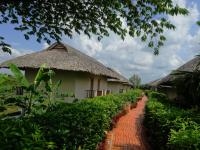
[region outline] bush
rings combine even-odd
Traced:
[[[92,99],[86,99],[76,103],[68,104],[63,103],[57,104],[51,107],[44,113],[40,114],[36,114],[27,118],[23,118],[15,120],[10,120],[0,121],[0,141],[1,149],[28,149],[32,148],[43,149],[69,149],[67,150],[81,149],[94,150],[99,142],[103,140],[105,136],[105,131],[109,130],[111,126],[112,118],[117,114],[118,114],[123,107],[127,102],[136,102],[136,98],[141,95],[141,90],[135,90],[122,94],[112,95],[100,97],[96,97]]]
[[[174,148],[172,149],[190,150],[188,149],[195,150],[196,150],[200,148],[200,125],[192,120],[190,119],[186,120],[181,120],[180,129],[178,130],[171,129],[168,144],[171,145],[169,146]]]
[[[7,110],[6,109],[4,106],[0,106],[0,112]]]
[[[149,95],[149,97],[160,100],[166,100],[167,98],[167,96],[165,94],[153,91],[148,91]]]
[[[42,131],[40,126],[33,122],[27,119],[18,119],[16,120],[5,120],[0,122],[0,143],[1,149],[20,149],[32,149],[30,148],[37,149],[43,149],[48,148],[51,143],[49,140],[49,142],[45,139]]]
[[[200,139],[200,128],[199,115],[192,110],[186,110],[176,107],[169,102],[165,101],[167,100],[160,99],[162,94],[158,94],[154,92],[150,94],[149,101],[147,102],[145,118],[145,125],[148,130],[147,131],[148,137],[149,135],[149,140],[154,150],[155,149],[161,150],[164,149],[168,149],[172,150],[183,149],[191,150],[198,149],[200,146],[199,137]]]

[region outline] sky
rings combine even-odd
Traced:
[[[99,42],[95,36],[93,36],[89,39],[86,35],[83,34],[79,35],[75,34],[72,40],[67,37],[63,37],[62,42],[66,43],[76,48],[90,56],[95,58],[99,61],[105,65],[114,69],[119,72],[126,77],[129,78],[134,74],[138,74],[142,79],[143,83],[147,83],[149,82],[163,77],[170,73],[173,70],[177,68],[200,53],[200,27],[196,26],[196,21],[200,20],[200,0],[175,0],[173,1],[183,7],[186,7],[191,13],[187,16],[177,16],[173,17],[169,16],[169,20],[176,26],[176,30],[166,30],[164,34],[167,39],[164,46],[160,50],[160,54],[157,56],[154,55],[152,49],[147,47],[147,44],[142,42],[137,38],[133,38],[129,36],[126,37],[124,41],[118,36],[111,32],[109,37],[105,37]],[[5,24],[0,26],[0,34],[5,37],[6,41],[12,45],[13,51],[12,55],[6,54],[0,51],[0,62],[28,53],[36,52],[48,47],[48,44],[44,42],[40,43],[36,42],[36,40],[33,36],[30,40],[25,40],[23,35],[21,32],[13,30],[13,25]]]

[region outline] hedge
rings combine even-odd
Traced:
[[[66,149],[70,150],[81,149],[94,150],[97,146],[105,137],[105,131],[109,130],[111,127],[112,118],[117,114],[118,114],[123,107],[127,102],[136,102],[137,97],[141,95],[141,90],[135,90],[122,94],[112,95],[83,100],[79,102],[71,104],[60,103],[48,109],[45,113],[39,114],[35,114],[28,118],[24,117],[19,119],[13,120],[0,120],[0,145],[1,149]]]
[[[179,108],[167,101],[167,98],[162,94],[155,92],[149,94],[149,100],[147,103],[146,107],[146,111],[144,123],[146,128],[147,128],[147,133],[149,141],[152,147],[152,149],[163,150],[169,149],[171,150],[175,150],[179,149],[184,150],[196,150],[200,148],[200,115],[199,111]]]

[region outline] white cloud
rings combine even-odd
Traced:
[[[0,49],[0,62],[2,62],[13,57],[19,56],[20,54],[20,52],[14,49],[12,49],[12,55],[9,54],[4,52]]]
[[[42,48],[45,49],[49,47],[49,44],[45,42],[44,41]]]
[[[12,50],[12,54],[11,55],[7,53],[3,52],[0,48],[0,63],[1,63],[5,61],[19,56],[24,55],[28,53],[34,52],[31,50],[22,50],[24,49],[17,50],[13,48],[10,50]],[[9,73],[10,72],[6,69],[0,69],[0,73],[3,72]]]
[[[184,0],[173,0],[174,4],[176,5],[176,4],[180,6],[181,7],[185,7],[186,5],[186,1]]]
[[[185,62],[192,58],[199,52],[200,46],[200,29],[195,26],[197,20],[199,20],[200,11],[197,6],[196,1],[192,2],[184,0],[174,0],[174,3],[178,4],[182,7],[187,7],[191,13],[187,16],[179,16],[169,17],[169,20],[173,22],[177,27],[175,31],[168,30],[164,33],[167,39],[165,46],[160,49],[160,53],[157,57],[153,55],[153,50],[146,47],[146,43],[142,43],[139,38],[134,38],[127,36],[124,41],[119,37],[111,32],[109,37],[105,37],[100,43],[95,36],[92,36],[90,40],[86,35],[79,35],[72,33],[75,35],[73,39],[67,39],[67,43],[89,55],[95,58],[106,65],[113,68],[127,77],[129,77],[134,73],[139,74],[142,78],[144,82],[146,82],[160,78],[168,74],[171,70],[175,69]],[[14,50],[13,55],[11,56],[0,52],[0,62],[24,54],[23,49],[22,51]],[[47,48],[48,44],[43,42],[42,48]],[[126,26],[125,22],[123,22],[123,26]]]
[[[170,15],[169,19],[177,27],[175,31],[169,30],[164,33],[167,38],[167,40],[164,47],[161,48],[159,56],[153,56],[153,50],[146,47],[146,43],[143,43],[137,38],[126,37],[124,41],[120,39],[116,34],[110,33],[110,36],[105,38],[99,42],[94,36],[90,39],[84,35],[78,35],[74,37],[73,42],[76,43],[75,47],[92,56],[106,65],[110,67],[114,68],[120,72],[127,77],[130,77],[134,72],[142,76],[144,82],[148,82],[155,79],[160,78],[166,75],[194,56],[197,52],[198,47],[200,42],[200,31],[197,27],[197,32],[192,33],[194,26],[199,18],[199,11],[196,3],[191,3],[188,5],[185,0],[178,0],[174,1],[182,7],[186,7],[186,3],[190,13],[188,16],[180,16],[180,15],[172,17]]]
[[[172,68],[176,69],[176,67],[181,65],[183,61],[182,60],[181,58],[174,54],[174,56],[173,54],[170,60],[170,64],[172,67]]]
[[[193,37],[192,36],[190,33],[192,26],[194,26],[198,20],[199,18],[199,11],[197,7],[197,4],[193,3],[192,3],[190,7],[188,7],[189,12],[190,12],[188,16],[179,15],[177,16],[170,16],[169,19],[176,27],[176,31],[174,32],[166,32],[166,35],[169,37],[167,38],[172,40],[170,41],[177,42],[183,42],[187,41],[192,40]],[[181,4],[182,7],[186,7],[186,0],[178,0],[178,4]]]
[[[25,54],[33,52],[32,50],[26,50],[22,49],[18,50],[13,48],[11,49],[12,53],[11,55],[8,53],[3,52],[0,48],[0,63],[9,59],[23,55],[25,55]]]
[[[102,44],[98,41],[97,40],[97,39],[93,37],[90,39],[85,35],[81,35],[80,38],[80,44],[82,45],[82,49],[84,49],[86,53],[90,56],[93,56],[97,53],[102,51]]]

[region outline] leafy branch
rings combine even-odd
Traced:
[[[148,46],[154,49],[155,54],[159,54],[159,48],[164,45],[165,38],[163,34],[165,28],[174,30],[175,26],[167,19],[167,15],[175,16],[176,15],[186,15],[189,13],[186,9],[174,4],[172,0],[164,0],[160,1],[154,0],[139,0],[135,1],[129,0],[124,1],[118,0],[90,0],[86,1],[78,0],[74,1],[58,0],[14,0],[16,1],[8,0],[2,0],[0,3],[0,24],[6,24],[10,23],[15,25],[15,30],[23,32],[25,40],[28,40],[31,36],[35,36],[38,42],[45,41],[50,44],[52,39],[60,42],[62,36],[65,35],[72,38],[75,32],[79,34],[83,33],[91,37],[92,34],[97,35],[99,41],[105,36],[109,36],[109,31],[111,31],[118,35],[123,39],[128,35],[132,37],[140,37],[143,42],[148,41]],[[4,52],[9,52],[4,45],[3,47]],[[122,18],[125,22],[125,26],[123,26]]]

